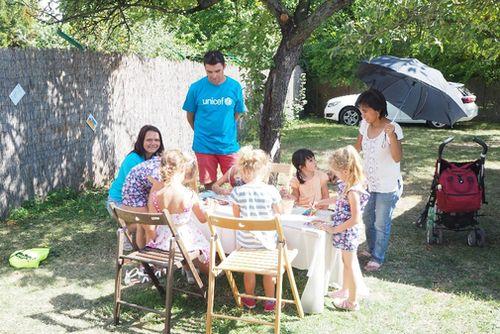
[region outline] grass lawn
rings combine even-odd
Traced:
[[[500,207],[500,124],[469,123],[445,130],[432,130],[422,126],[404,126],[404,157],[402,165],[405,182],[405,191],[396,211],[387,261],[380,272],[366,275],[366,281],[371,290],[370,298],[363,301],[361,312],[347,313],[335,310],[330,300],[326,298],[326,310],[321,314],[309,315],[300,320],[291,306],[286,306],[282,324],[283,333],[500,333],[500,230],[498,226]],[[114,277],[115,225],[109,218],[104,207],[106,192],[102,190],[89,190],[79,194],[64,190],[51,194],[45,202],[33,202],[18,210],[5,222],[0,223],[0,333],[102,333],[107,332],[140,333],[159,333],[163,322],[158,316],[123,307],[121,324],[116,327],[112,324]],[[485,248],[472,248],[465,245],[465,233],[446,232],[444,244],[432,247],[425,244],[425,231],[412,225],[418,216],[427,198],[439,142],[452,134],[457,142],[444,152],[452,160],[477,159],[480,149],[469,140],[474,135],[481,136],[490,146],[486,175],[488,205],[484,206],[480,224],[488,234]],[[292,123],[283,133],[283,161],[289,161],[294,150],[303,147],[313,149],[323,169],[329,150],[354,142],[358,130],[318,119]],[[173,333],[204,333],[205,306],[202,301],[177,294],[174,300]],[[50,245],[52,254],[37,270],[14,270],[8,264],[8,255],[18,249]],[[124,293],[133,302],[143,303],[161,309],[162,301],[154,289],[147,285],[128,287]],[[271,333],[271,328],[231,321],[215,321],[215,333]],[[216,307],[237,316],[245,312],[235,307],[227,284],[222,276],[217,285]],[[305,271],[294,271],[301,292],[307,279]]]

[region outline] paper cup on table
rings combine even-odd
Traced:
[[[294,204],[294,200],[287,199],[283,199],[281,202],[282,212],[285,214],[291,214],[293,209]]]

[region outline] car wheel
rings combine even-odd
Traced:
[[[347,125],[352,126],[358,125],[361,119],[361,114],[357,108],[353,106],[349,106],[342,109],[339,115],[339,119],[340,123]]]
[[[444,123],[437,122],[433,121],[427,121],[427,125],[432,128],[438,129],[445,128],[447,125]]]

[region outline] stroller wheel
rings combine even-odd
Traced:
[[[473,231],[469,232],[467,236],[467,245],[472,247],[476,245],[476,233],[474,229]]]
[[[475,232],[476,244],[479,247],[484,247],[486,239],[486,237],[484,229],[480,228],[476,228],[474,232]]]

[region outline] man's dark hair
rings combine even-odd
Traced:
[[[374,88],[370,88],[359,95],[357,99],[355,105],[359,108],[361,104],[373,109],[379,113],[379,118],[385,117],[388,115],[387,108],[387,104],[386,100],[384,96],[381,92]]]
[[[209,51],[204,55],[203,59],[204,65],[215,65],[219,63],[222,63],[220,64],[225,65],[225,60],[223,55],[220,51],[216,50],[211,50],[213,51]]]
[[[160,130],[156,127],[151,125],[146,125],[141,128],[137,139],[134,145],[134,148],[132,152],[134,152],[146,159],[146,151],[144,148],[144,142],[146,134],[148,131],[152,131],[158,133],[160,138],[160,146],[156,152],[152,155],[155,156],[160,154],[163,152],[164,148],[163,142]]]

